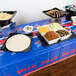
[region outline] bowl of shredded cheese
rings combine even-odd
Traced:
[[[46,25],[38,27],[37,28],[37,29],[41,35],[42,36],[44,36],[45,33],[50,31],[51,29]]]

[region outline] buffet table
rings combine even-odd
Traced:
[[[16,53],[12,52],[8,52],[0,50],[0,76],[24,76],[30,73],[38,70],[45,67],[56,63],[60,61],[73,55],[76,55],[76,38],[75,38],[68,40],[67,40],[63,42],[52,45],[47,47],[43,47],[43,46],[39,39],[37,35],[38,32],[36,27],[41,26],[47,24],[48,24],[52,21],[50,19],[46,19],[46,20],[39,21],[30,23],[24,24],[17,26],[18,32],[20,33],[24,33],[23,28],[24,26],[29,25],[34,26],[33,35],[32,43],[31,48],[31,50],[27,52]],[[72,22],[70,21],[65,20],[65,18],[63,18],[62,21],[62,26],[70,27],[73,33],[74,32],[76,35],[76,29],[73,25],[72,27]],[[9,33],[11,32],[10,31],[9,27],[7,27],[2,30],[4,30],[4,34],[5,38],[7,38]],[[4,45],[3,44],[3,40],[0,40],[0,46]],[[9,32],[7,32],[8,30]]]

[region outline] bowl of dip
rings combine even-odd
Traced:
[[[34,27],[32,26],[26,26],[22,29],[24,30],[26,34],[28,34],[32,33]]]

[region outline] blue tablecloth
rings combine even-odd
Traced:
[[[24,33],[23,28],[24,26],[29,25],[34,26],[33,35],[33,37],[31,49],[29,52],[17,53],[11,52],[7,52],[0,50],[0,76],[23,76],[28,73],[33,72],[31,71],[36,70],[47,65],[51,64],[60,60],[69,56],[74,55],[76,54],[76,38],[71,39],[57,44],[52,45],[47,47],[43,47],[43,46],[38,37],[36,34],[38,32],[36,28],[36,27],[41,26],[47,24],[48,24],[52,21],[49,19],[45,20],[29,23],[25,24],[24,24],[17,26],[17,29],[19,33]],[[4,36],[7,37],[8,37],[8,35],[10,32],[10,28],[8,27],[9,28],[5,28],[3,29],[4,33]],[[69,21],[63,19],[62,21],[62,25],[63,24],[69,23]],[[75,30],[76,28],[73,26],[71,25],[69,26],[72,30],[73,32],[73,29],[75,34]],[[0,45],[2,45],[1,43]]]

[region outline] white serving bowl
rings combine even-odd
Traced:
[[[68,39],[72,34],[73,33],[69,32],[64,28],[61,28],[55,31],[61,30],[64,30],[68,32],[69,34],[62,37],[59,35],[60,37],[61,42],[62,41]]]
[[[46,26],[50,29],[51,32],[51,30],[48,25],[45,25],[37,27],[37,29],[41,36],[43,37],[44,36],[46,32],[45,33],[41,33],[38,29],[38,28]]]
[[[56,32],[54,31],[59,37],[59,38],[54,39],[49,41],[44,37],[45,41],[50,45],[55,43],[59,41],[60,37]]]
[[[24,30],[26,34],[32,33],[34,27],[32,26],[26,26],[22,29]],[[32,29],[29,29],[30,28]]]

